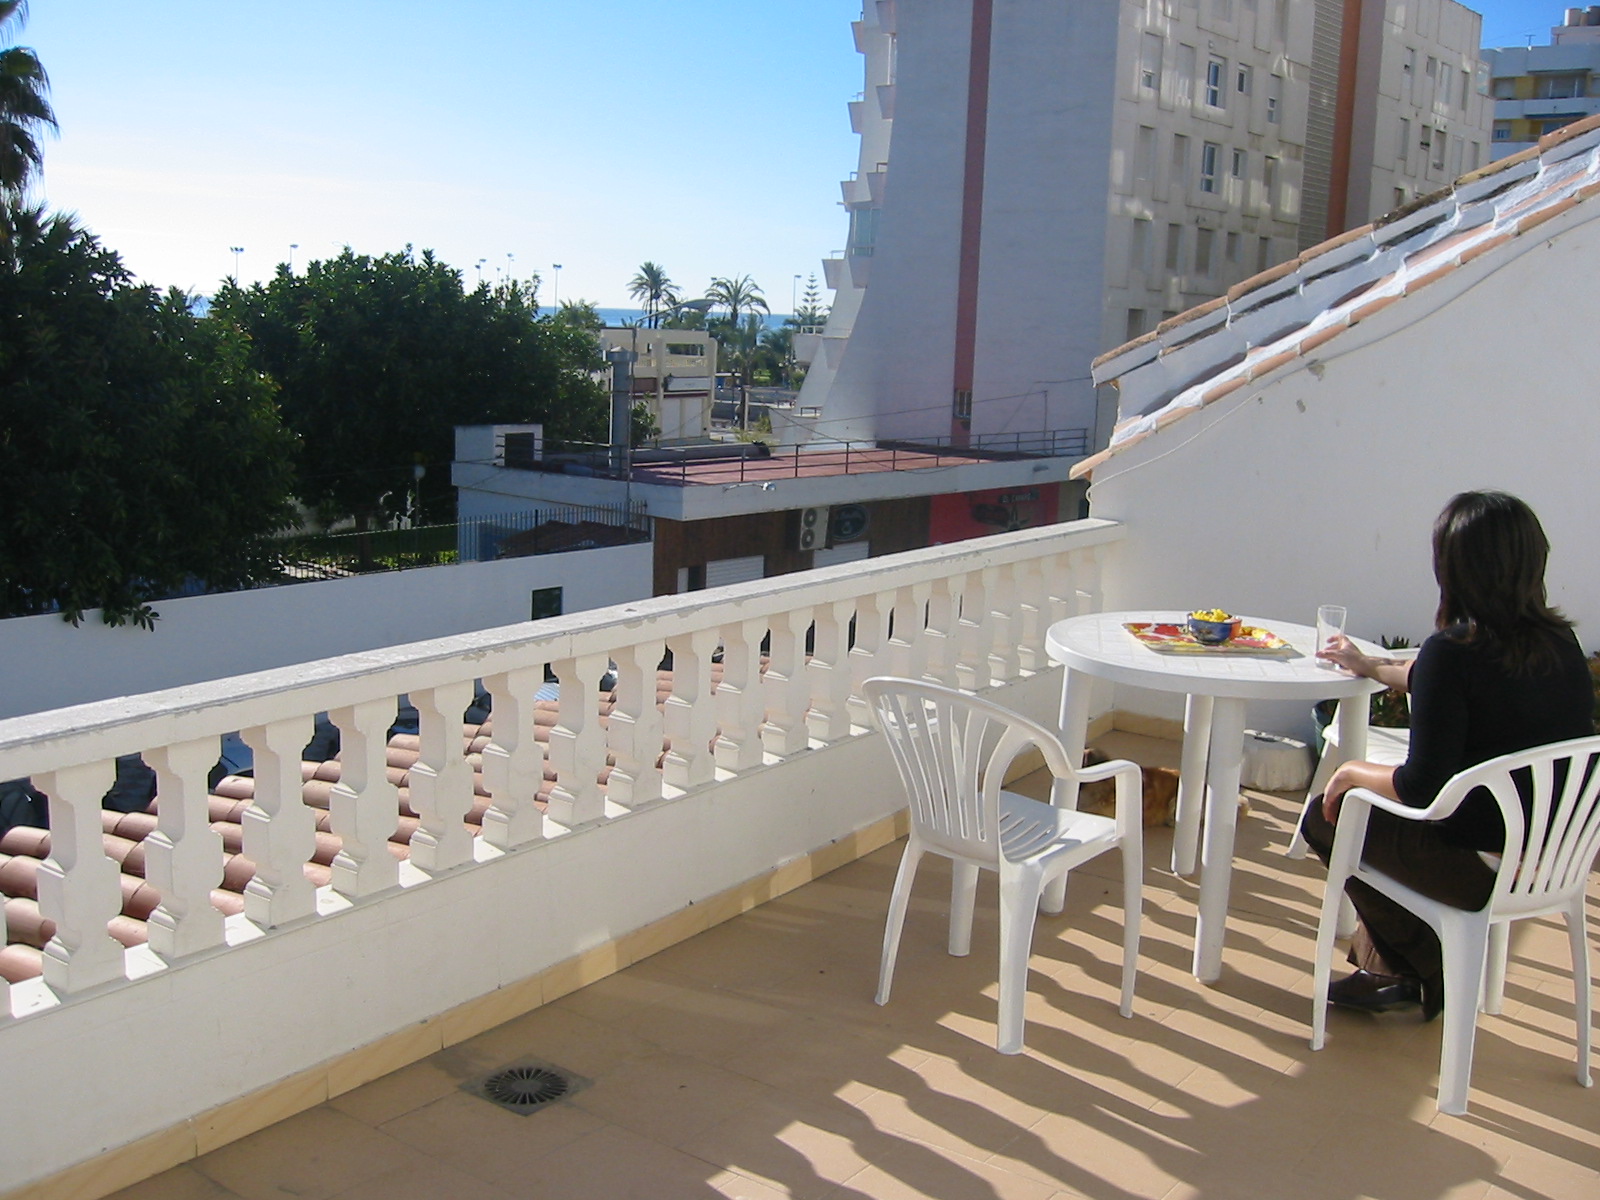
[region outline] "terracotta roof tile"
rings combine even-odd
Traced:
[[[1298,353],[1303,356],[1309,354],[1347,330],[1350,326],[1345,322],[1339,322],[1328,326],[1301,339],[1298,348]]]
[[[1516,231],[1519,235],[1568,211],[1577,206],[1579,200],[1576,195],[1569,194],[1537,211],[1528,213],[1517,222]]]
[[[1228,299],[1224,294],[1164,320],[1158,324],[1155,333],[1161,335],[1191,323],[1226,306]]]
[[[1248,360],[1247,377],[1252,382],[1262,378],[1282,366],[1300,357],[1296,348],[1291,348],[1279,352]]]
[[[1351,243],[1366,237],[1374,230],[1374,223],[1369,223],[1349,230],[1316,246],[1310,247],[1296,258],[1298,263],[1304,264]]]
[[[1244,280],[1228,289],[1225,298],[1230,303],[1270,284],[1293,274],[1299,267],[1300,259],[1290,259]]]
[[[1157,340],[1159,330],[1159,329],[1149,331],[1139,337],[1103,353],[1092,361],[1091,367],[1097,367],[1123,354]]]
[[[1200,396],[1202,404],[1209,404],[1221,399],[1250,382],[1243,375],[1236,375],[1213,385]]]

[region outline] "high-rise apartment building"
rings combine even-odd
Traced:
[[[1529,148],[1545,135],[1600,111],[1600,5],[1587,8],[1567,8],[1563,25],[1553,27],[1551,45],[1486,49],[1483,53],[1491,77],[1494,107],[1492,139],[1492,156],[1498,159]]]
[[[865,91],[849,107],[862,144],[858,169],[842,188],[850,227],[845,252],[824,265],[837,298],[788,435],[825,439],[947,439],[960,444],[1047,448],[1082,440],[1102,445],[1116,404],[1096,396],[1087,366],[1100,352],[1154,329],[1163,318],[1225,294],[1229,287],[1478,164],[1488,138],[1487,79],[1477,73],[1477,15],[1450,0],[935,0],[915,4],[869,0],[853,31],[866,63]]]

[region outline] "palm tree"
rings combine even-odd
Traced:
[[[645,261],[629,284],[629,294],[641,301],[646,311],[646,324],[653,329],[659,322],[658,311],[661,307],[675,304],[678,298],[676,288],[662,267],[652,261]]]
[[[736,278],[719,277],[712,279],[705,296],[728,309],[727,321],[736,331],[741,328],[740,313],[760,311],[764,313],[770,311],[760,287],[747,274]]]
[[[33,50],[17,46],[10,46],[0,51],[0,198],[8,208],[22,198],[32,177],[42,165],[43,154],[38,137],[44,129],[56,129],[56,120],[48,99],[48,78]],[[26,0],[0,0],[0,32],[8,34],[25,23],[27,12]]]

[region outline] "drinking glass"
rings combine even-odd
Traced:
[[[1320,652],[1327,649],[1332,639],[1344,632],[1347,614],[1346,607],[1337,605],[1323,605],[1318,608],[1316,628],[1316,651]],[[1336,669],[1336,664],[1327,659],[1316,659],[1318,667]]]

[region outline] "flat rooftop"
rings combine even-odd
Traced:
[[[1432,1200],[1577,1200],[1600,1194],[1600,1092],[1575,1083],[1572,990],[1564,931],[1553,921],[1517,923],[1503,1015],[1480,1017],[1469,1116],[1441,1116],[1435,1102],[1441,1023],[1422,1024],[1415,1010],[1375,1016],[1333,1011],[1325,1050],[1309,1050],[1310,960],[1323,874],[1319,863],[1283,857],[1300,803],[1291,796],[1252,793],[1241,823],[1222,979],[1206,987],[1190,974],[1197,883],[1169,873],[1170,829],[1147,830],[1143,942],[1134,1018],[1117,1015],[1121,917],[1118,856],[1101,856],[1074,874],[1065,915],[1040,917],[1032,950],[1026,1052],[1013,1058],[994,1052],[998,912],[992,879],[981,889],[970,957],[944,953],[949,874],[945,859],[925,858],[902,941],[893,999],[882,1009],[872,1003],[884,913],[903,842],[877,852],[524,1016],[120,1193],[122,1200],[239,1200],[290,1195],[338,1200],[505,1200],[512,1197],[735,1197],[1164,1200]],[[528,1057],[556,1064],[590,1081],[583,1091],[529,1116],[514,1115],[460,1089],[463,1082]],[[1176,748],[1105,747],[1155,762]],[[1591,923],[1600,887],[1590,884]]]

